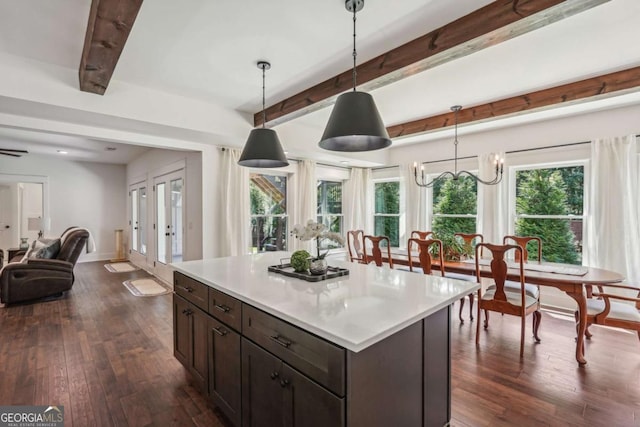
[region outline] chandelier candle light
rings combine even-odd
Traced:
[[[421,165],[420,170],[420,180],[418,180],[418,169],[416,161],[413,165],[414,178],[417,185],[421,187],[431,187],[437,182],[444,179],[451,178],[454,180],[458,180],[463,175],[469,176],[479,183],[487,185],[495,185],[501,182],[503,174],[504,162],[504,158],[502,158],[498,155],[495,156],[494,164],[495,170],[495,177],[490,180],[484,180],[468,171],[464,170],[458,171],[457,164],[458,159],[457,155],[458,143],[457,131],[458,119],[458,112],[463,108],[459,105],[450,107],[454,114],[455,125],[454,136],[454,172],[446,171],[442,173],[432,180],[428,182],[425,180],[424,165]]]

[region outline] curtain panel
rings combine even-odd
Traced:
[[[220,256],[232,256],[250,253],[251,240],[250,233],[251,233],[249,188],[249,169],[238,165],[238,161],[241,154],[241,150],[224,148],[222,152],[220,170],[221,199],[220,208],[221,214],[218,230],[219,240],[221,244]]]
[[[317,190],[316,163],[309,160],[298,161],[298,167],[296,179],[296,200],[295,209],[292,216],[293,221],[289,226],[289,231],[297,224],[305,225],[310,220],[317,221]],[[302,241],[294,237],[290,238],[291,246],[290,250],[306,250],[311,254],[315,253],[315,241]]]
[[[373,203],[373,195],[372,193],[373,189],[371,169],[357,168],[351,168],[350,179],[345,182],[343,200],[343,210],[345,225],[345,231],[361,229],[365,231],[365,235],[373,232]]]
[[[485,242],[502,244],[502,239],[508,232],[509,213],[508,206],[508,185],[509,179],[508,174],[507,159],[504,152],[498,153],[487,153],[478,156],[479,166],[479,178],[486,180],[492,180],[495,176],[495,165],[494,161],[496,154],[505,160],[503,179],[499,184],[493,185],[485,185],[478,182],[477,232],[482,234]]]
[[[583,264],[615,271],[624,275],[629,283],[640,284],[640,234],[638,216],[640,214],[638,202],[638,157],[636,137],[631,136],[597,139],[591,142],[591,166],[589,200],[589,211],[586,216],[587,224],[583,247]]]

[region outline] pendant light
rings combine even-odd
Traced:
[[[425,180],[424,166],[421,166],[420,179],[418,177],[418,166],[414,161],[413,169],[415,182],[420,187],[431,187],[437,183],[447,179],[452,179],[456,181],[465,176],[473,179],[479,183],[486,185],[495,185],[501,182],[503,175],[504,163],[504,159],[497,155],[493,159],[495,176],[490,180],[484,180],[470,172],[465,170],[458,171],[458,134],[457,130],[458,126],[458,113],[463,107],[459,105],[451,106],[451,111],[454,112],[454,172],[446,171],[430,181]]]
[[[262,107],[263,117],[262,128],[256,128],[251,131],[238,162],[241,166],[257,168],[274,168],[287,166],[289,163],[286,157],[276,132],[265,127],[266,121],[265,98],[265,71],[271,68],[270,63],[265,61],[259,61],[256,66],[262,70],[262,79],[263,83],[262,90]]]
[[[377,150],[391,146],[391,140],[383,123],[372,96],[368,93],[356,91],[356,12],[361,10],[364,6],[364,0],[345,0],[345,8],[353,14],[353,91],[341,94],[337,99],[319,144],[321,148],[334,151],[355,152]]]

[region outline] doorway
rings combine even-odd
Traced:
[[[21,241],[31,242],[41,236],[45,230],[45,189],[45,184],[41,182],[23,182],[11,181],[17,179],[24,179],[23,176],[0,175],[0,249],[6,250],[19,248]]]
[[[170,266],[171,262],[182,262],[185,243],[184,234],[184,189],[185,185],[184,178],[184,170],[181,170],[154,178],[155,210],[155,222],[154,226],[155,236],[155,247],[154,274],[169,283],[173,282],[172,278],[173,270]]]
[[[130,203],[129,222],[130,228],[129,232],[130,240],[130,260],[136,265],[148,268],[147,264],[148,242],[148,207],[147,186],[146,182],[141,182],[130,185],[129,190]]]

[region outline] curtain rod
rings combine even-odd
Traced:
[[[531,148],[518,150],[514,150],[505,152],[507,154],[511,154],[525,152],[556,148],[572,146],[586,144],[590,144],[592,141],[583,141],[581,142],[570,143],[547,146]],[[422,162],[418,164],[432,164],[452,161],[456,159],[451,158],[449,159],[445,159]],[[372,170],[380,170],[399,167],[399,164],[394,166],[387,166],[376,168],[372,168]],[[473,156],[459,157],[458,156],[458,160],[462,160],[473,159],[479,157],[476,155],[471,155]],[[640,137],[640,135],[636,135],[636,137]]]

